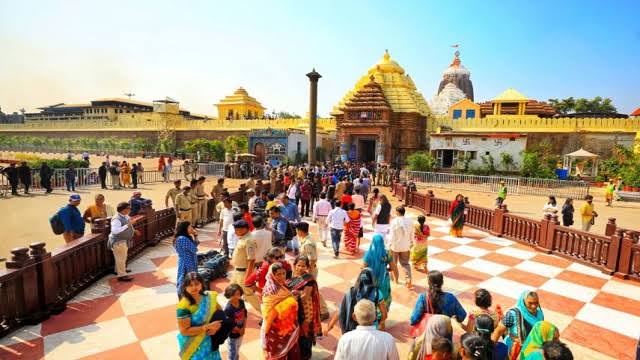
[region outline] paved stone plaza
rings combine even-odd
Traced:
[[[640,283],[615,279],[591,268],[554,256],[544,255],[527,246],[471,229],[466,230],[463,239],[449,237],[446,221],[429,218],[432,234],[429,246],[429,268],[443,271],[445,275],[445,289],[458,295],[466,309],[471,309],[473,292],[478,288],[485,288],[491,291],[495,302],[505,310],[513,305],[520,292],[526,289],[537,289],[546,319],[557,325],[561,332],[561,339],[570,346],[576,359],[633,359],[640,330]],[[171,240],[167,239],[155,248],[149,248],[131,264],[135,279],[132,283],[119,283],[111,276],[104,278],[71,301],[66,311],[36,326],[24,328],[0,340],[0,359],[176,359],[177,353],[175,306],[177,301],[175,285],[177,257],[171,246]],[[370,217],[365,216],[365,235],[359,256],[352,257],[345,254],[334,260],[331,250],[320,245],[319,284],[331,310],[335,310],[345,291],[353,284],[360,269],[362,254],[368,247],[373,232]],[[415,290],[409,291],[398,285],[392,285],[393,300],[387,323],[388,331],[396,338],[401,358],[405,359],[412,339],[407,338],[409,316],[418,294],[425,290],[426,274],[414,272]],[[242,359],[262,359],[259,343],[258,313],[249,306],[249,323],[241,349]],[[314,348],[314,359],[331,359],[341,332],[336,328]],[[220,248],[215,236],[217,224],[211,224],[202,230],[200,250]],[[220,293],[230,281],[225,279],[214,282],[213,288]],[[222,305],[227,300],[220,294],[218,300]],[[408,216],[417,217],[417,212],[410,210]],[[226,358],[226,347],[222,346],[222,357]],[[458,336],[462,331],[454,325],[455,332]]]

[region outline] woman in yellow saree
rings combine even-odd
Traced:
[[[220,353],[212,348],[211,336],[220,330],[222,323],[221,321],[210,321],[213,315],[216,311],[221,309],[217,302],[217,293],[204,290],[204,281],[196,272],[190,272],[185,277],[182,284],[180,294],[180,300],[177,309],[177,315],[179,331],[177,336],[179,345],[179,354],[181,360],[199,360],[204,359],[221,360]]]
[[[286,271],[280,263],[275,263],[270,266],[262,296],[262,315],[264,320],[261,330],[264,351],[266,360],[300,360],[300,355],[298,342],[300,331],[298,316],[298,303],[296,299],[288,289],[285,284],[286,280]]]

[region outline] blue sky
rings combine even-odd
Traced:
[[[6,111],[13,111],[23,107],[30,110],[46,104],[80,102],[101,97],[121,96],[131,90],[143,101],[169,96],[181,101],[183,107],[199,113],[215,114],[214,103],[242,85],[268,108],[306,114],[308,107],[308,84],[305,74],[314,67],[323,75],[319,87],[319,113],[326,116],[332,107],[368,68],[380,59],[385,49],[403,66],[427,100],[434,95],[443,71],[452,60],[451,44],[460,44],[462,63],[472,72],[476,101],[488,100],[510,86],[534,99],[606,96],[612,98],[619,111],[627,113],[640,106],[640,24],[636,17],[640,10],[640,1],[510,1],[238,1],[0,1],[0,106]]]

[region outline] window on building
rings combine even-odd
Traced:
[[[453,110],[453,119],[457,119],[461,118],[462,114],[462,110],[458,109],[457,110]]]
[[[509,141],[515,141],[516,139],[512,137],[513,138],[509,138]]]
[[[468,151],[467,150],[466,155],[470,160],[476,160],[477,158],[477,151]]]
[[[481,138],[481,141],[487,141],[487,138]]]
[[[301,143],[299,140],[297,143],[297,153],[299,153],[300,155],[301,151]]]
[[[475,118],[475,109],[467,109],[466,112],[466,118]]]
[[[488,150],[486,153],[485,151],[485,156],[491,155],[490,154],[490,153]]]

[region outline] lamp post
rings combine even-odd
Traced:
[[[308,162],[310,166],[315,165],[316,161],[316,141],[317,119],[317,89],[318,81],[322,76],[316,72],[315,68],[309,73],[305,75],[309,78],[310,84],[310,93],[309,116],[309,141]]]

